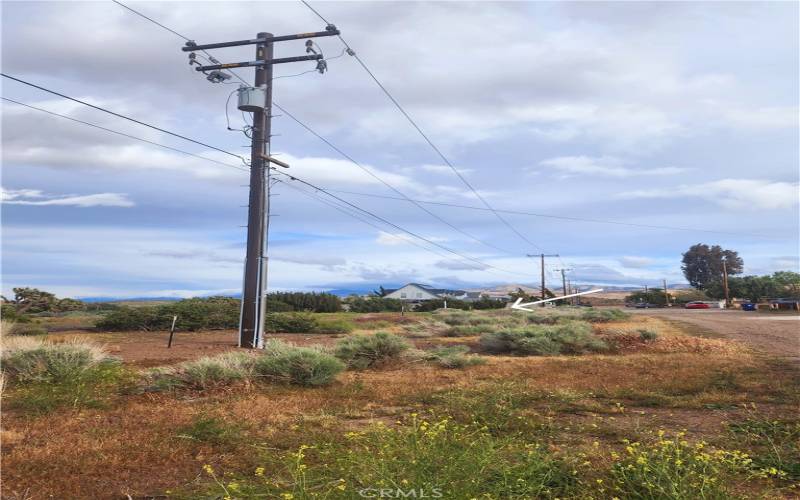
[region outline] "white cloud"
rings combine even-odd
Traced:
[[[716,181],[693,185],[682,185],[672,188],[661,188],[638,190],[620,194],[619,198],[648,198],[652,199],[665,198],[700,198],[720,205],[726,208],[737,209],[782,209],[792,207],[798,203],[800,196],[800,184],[785,182],[772,182],[764,180],[748,179],[725,179]]]
[[[1,188],[0,198],[4,204],[36,206],[65,206],[88,207],[104,206],[109,207],[132,207],[135,205],[124,193],[102,193],[86,195],[70,195],[62,196],[46,195],[40,190],[23,189],[19,190],[8,190]]]
[[[645,268],[655,263],[654,259],[646,257],[634,256],[624,256],[619,259],[620,264],[624,267],[629,268]]]
[[[674,167],[640,168],[632,168],[624,166],[625,162],[617,158],[609,157],[566,156],[548,159],[540,162],[541,166],[554,169],[565,174],[605,176],[623,178],[639,176],[657,176],[674,175],[685,171],[687,169]]]

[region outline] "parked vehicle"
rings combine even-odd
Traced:
[[[757,304],[753,303],[742,303],[740,308],[744,311],[756,311],[757,309]]]
[[[659,305],[651,303],[637,303],[634,307],[638,309],[655,308],[661,307]]]
[[[688,302],[684,307],[687,309],[709,309],[710,305],[704,302],[700,301],[694,301],[692,302]]]

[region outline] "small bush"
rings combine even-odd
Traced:
[[[112,311],[96,323],[97,328],[109,331],[144,330],[148,331],[169,329],[174,316],[178,316],[176,327],[182,330],[194,331],[202,329],[216,329],[237,328],[240,312],[240,300],[227,297],[208,297],[187,299],[157,306],[129,307],[121,307]]]
[[[469,348],[465,346],[457,345],[453,346],[440,347],[432,350],[427,353],[429,360],[433,361],[440,366],[444,368],[456,369],[485,363],[485,359],[478,356],[469,354]]]
[[[249,379],[252,374],[253,357],[245,353],[233,352],[210,357],[206,357],[181,364],[181,378],[185,384],[199,388],[204,388],[215,385],[222,385],[241,380]]]
[[[526,355],[542,355],[575,354],[604,350],[606,346],[604,342],[593,335],[591,327],[588,323],[579,321],[572,321],[554,325],[538,325],[486,333],[481,336],[480,342],[483,347],[490,352],[499,353],[508,353]]]
[[[56,344],[32,337],[8,337],[3,339],[3,351],[0,357],[3,378],[9,382],[7,406],[37,413],[45,413],[64,406],[81,407],[100,407],[109,398],[131,385],[133,375],[123,368],[120,363],[95,344],[78,339],[70,342]]]
[[[345,319],[333,318],[317,318],[314,330],[317,333],[340,334],[344,334],[352,332],[354,328],[353,323]]]
[[[643,329],[639,329],[638,332],[641,340],[646,341],[651,341],[656,340],[659,336],[657,332],[651,330]]]
[[[317,326],[317,322],[314,317],[309,313],[267,313],[265,319],[265,331],[271,333],[309,333],[314,331]]]
[[[630,318],[631,315],[619,309],[590,309],[583,312],[580,316],[581,320],[595,323],[600,322],[622,321]]]
[[[759,413],[754,406],[745,408],[748,418],[730,424],[729,429],[734,440],[752,450],[753,466],[767,477],[775,477],[796,482],[800,480],[800,419],[775,419]]]
[[[352,296],[345,299],[345,303],[350,312],[364,313],[385,312],[398,312],[402,310],[403,302],[397,299],[389,299],[381,297],[370,297],[366,298],[356,296]]]
[[[335,355],[347,364],[349,368],[364,369],[396,357],[410,347],[407,341],[395,335],[384,332],[379,332],[372,335],[353,335],[341,340],[336,344]]]
[[[313,348],[285,346],[271,343],[266,346],[266,354],[257,358],[253,366],[254,373],[258,376],[297,385],[308,386],[318,386],[330,384],[340,372],[344,370],[345,366],[341,361],[332,355]]]
[[[76,377],[82,372],[100,365],[119,362],[106,352],[99,345],[79,339],[58,344],[28,337],[3,338],[3,351],[0,357],[4,374],[8,375],[11,380],[22,383],[33,382],[43,382],[58,383]]]

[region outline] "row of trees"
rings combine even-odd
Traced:
[[[746,299],[756,302],[764,298],[779,297],[800,298],[800,273],[785,271],[776,272],[771,275],[755,276],[735,276],[743,273],[743,260],[736,251],[724,249],[717,245],[695,244],[682,257],[682,270],[689,284],[710,298],[719,299],[725,298],[724,276],[727,270],[729,296]]]

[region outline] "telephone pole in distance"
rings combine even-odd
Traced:
[[[545,275],[545,257],[559,257],[559,254],[551,254],[547,255],[543,253],[538,255],[527,254],[527,258],[528,257],[534,258],[538,256],[541,260],[541,299],[544,300],[546,299],[545,288],[546,290]],[[545,307],[545,303],[541,303],[541,307]]]
[[[564,268],[560,269],[556,269],[556,271],[560,271],[561,273],[562,278],[563,294],[564,296],[568,295],[567,282],[565,275],[566,272],[573,270],[570,268]]]

